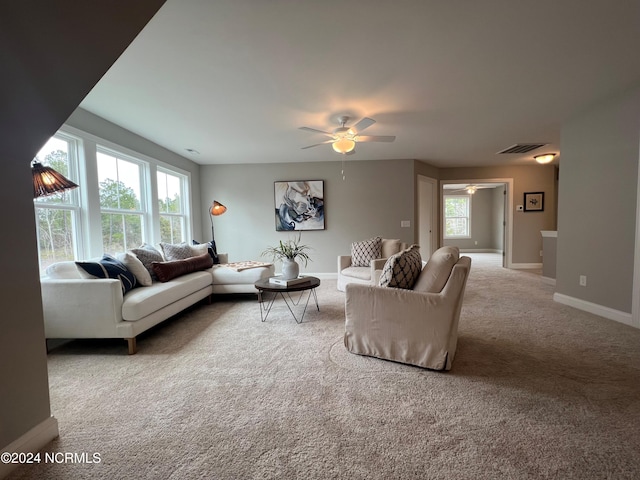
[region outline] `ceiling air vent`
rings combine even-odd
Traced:
[[[498,154],[521,154],[526,153],[546,145],[545,143],[519,143],[498,152]]]

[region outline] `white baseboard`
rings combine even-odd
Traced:
[[[554,286],[556,285],[556,279],[554,278],[549,277],[541,276],[541,279],[543,283],[548,284]]]
[[[58,423],[55,417],[51,416],[33,428],[16,440],[1,450],[2,452],[17,453],[36,453],[46,446],[51,441],[59,436]],[[0,462],[0,479],[4,478],[19,465],[18,464],[4,463]]]
[[[514,263],[509,266],[509,268],[514,269],[537,269],[542,268],[542,263]]]
[[[553,296],[554,301],[612,320],[634,327],[631,313],[624,312],[590,302],[572,297],[563,294],[555,293]]]
[[[478,249],[460,249],[460,253],[488,253],[501,254],[503,250],[493,249],[485,249],[482,248]]]

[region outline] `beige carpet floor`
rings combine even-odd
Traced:
[[[296,324],[282,306],[263,324],[254,298],[242,296],[216,298],[215,304],[200,304],[138,338],[138,354],[128,357],[124,341],[75,341],[50,351],[49,364],[52,413],[59,420],[60,436],[42,452],[100,453],[100,464],[45,464],[21,467],[8,477],[14,479],[435,479],[640,479],[640,330],[552,302],[553,287],[542,283],[537,273],[500,269],[494,256],[474,255],[459,331],[459,347],[451,372],[442,373],[351,354],[343,347],[344,295],[335,289],[335,281],[323,281],[318,293],[320,312],[309,310],[303,324]]]

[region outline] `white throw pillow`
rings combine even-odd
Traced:
[[[48,277],[52,279],[78,279],[82,278],[82,277],[74,261],[63,261],[62,262],[58,262],[51,265],[46,268],[45,272]]]
[[[134,253],[128,251],[128,252],[118,254],[116,258],[125,264],[126,267],[133,273],[137,280],[140,285],[145,286],[152,286],[152,279],[150,274],[143,263],[140,261]]]

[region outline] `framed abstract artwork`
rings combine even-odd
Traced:
[[[303,181],[278,181],[274,182],[275,217],[276,231],[313,230],[325,230],[324,203],[324,180],[305,180]]]
[[[528,193],[524,193],[524,211],[544,211],[544,192],[530,192]]]

